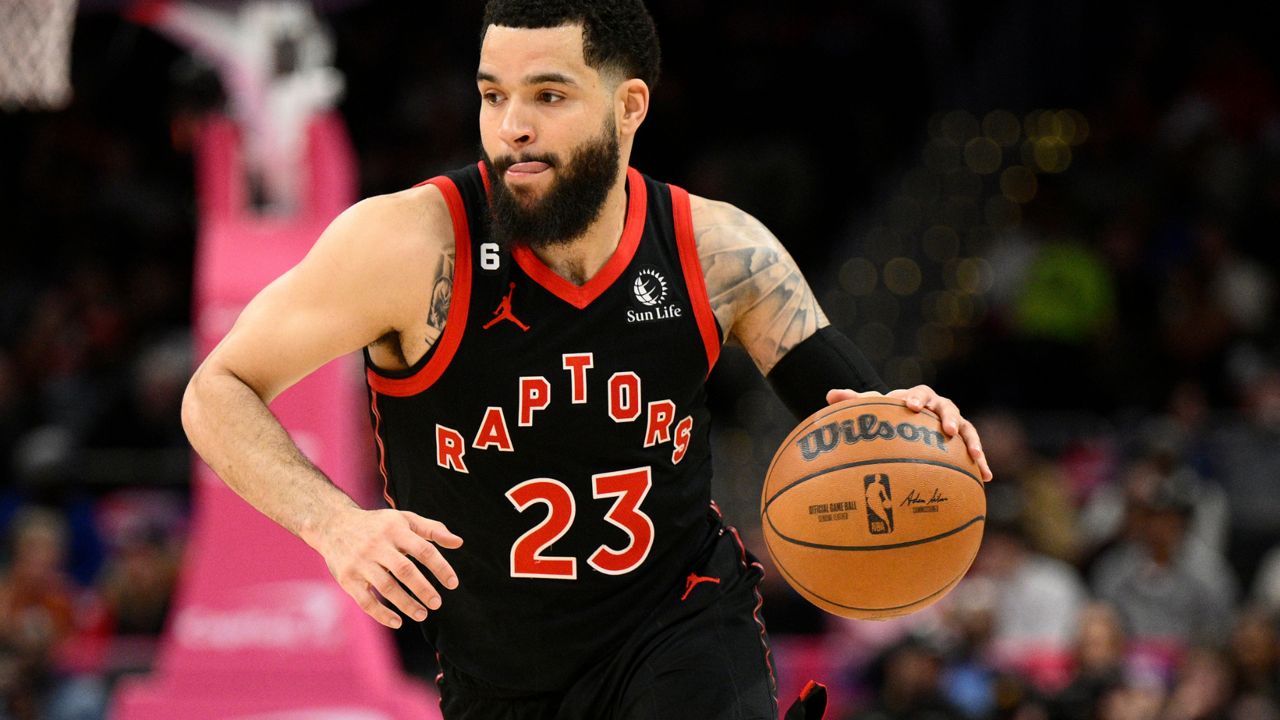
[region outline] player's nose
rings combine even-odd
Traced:
[[[499,136],[502,141],[513,148],[523,148],[532,143],[537,138],[533,126],[526,114],[521,110],[519,102],[509,102],[504,112],[499,130]]]

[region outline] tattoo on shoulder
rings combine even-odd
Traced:
[[[445,252],[441,254],[440,261],[434,278],[427,318],[427,342],[433,344],[443,331],[450,310],[452,295],[455,255],[454,248],[450,248]]]
[[[702,201],[695,216],[695,235],[710,302],[719,324],[743,344],[762,373],[767,373],[792,348],[828,323],[808,284],[794,261],[774,235],[755,218],[727,203]]]

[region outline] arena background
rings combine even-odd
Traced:
[[[1220,5],[1074,1],[723,3],[652,0],[664,51],[663,74],[632,162],[644,172],[747,209],[775,231],[803,267],[833,321],[857,341],[893,387],[928,381],[979,423],[994,471],[987,538],[971,576],[939,607],[893,624],[844,622],[811,609],[770,572],[764,609],[781,667],[831,684],[834,718],[1280,718],[1280,554],[1280,375],[1275,314],[1280,204],[1280,117],[1276,46],[1261,18]],[[191,461],[177,412],[191,364],[190,298],[196,223],[192,143],[204,119],[223,104],[217,73],[168,40],[121,18],[117,2],[83,0],[74,30],[71,105],[59,111],[0,111],[0,517],[7,537],[0,581],[0,718],[101,718],[119,678],[151,668],[189,529]],[[347,89],[339,106],[358,156],[361,197],[397,190],[477,157],[475,70],[479,3],[319,2]],[[726,353],[711,381],[717,465],[715,498],[758,548],[758,491],[764,465],[792,421],[740,351]],[[434,660],[406,629],[398,638],[407,672],[431,680]]]

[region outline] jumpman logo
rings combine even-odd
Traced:
[[[695,586],[702,583],[709,583],[718,584],[722,581],[718,578],[698,576],[692,573],[686,578],[686,588],[684,593],[681,598],[681,601],[685,601]]]
[[[502,320],[509,320],[519,327],[523,331],[529,331],[529,326],[523,323],[513,314],[511,306],[514,289],[516,284],[512,282],[509,287],[509,291],[499,303],[497,308],[493,312],[494,318],[481,328],[488,330]]]

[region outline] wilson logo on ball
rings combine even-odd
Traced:
[[[921,443],[948,452],[942,432],[927,427],[903,422],[896,425],[881,420],[878,416],[869,413],[860,415],[856,421],[848,420],[826,424],[800,437],[796,442],[803,460],[807,462],[833,450],[842,442],[851,445],[862,441],[902,439],[910,442]]]
[[[867,474],[864,479],[866,502],[866,510],[869,532],[874,535],[892,533],[894,528],[891,489],[888,474]]]

